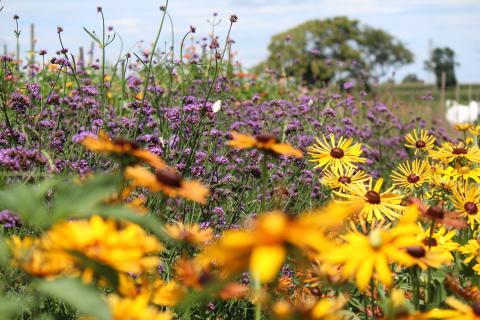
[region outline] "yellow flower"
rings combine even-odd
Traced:
[[[152,295],[152,303],[157,305],[173,307],[180,302],[182,298],[186,293],[186,289],[182,287],[175,281],[173,280],[168,282],[158,281],[155,283]]]
[[[161,251],[163,247],[159,241],[154,237],[147,234],[140,226],[130,223],[121,223],[112,219],[104,219],[98,216],[93,216],[87,220],[76,220],[61,222],[53,226],[42,238],[42,246],[44,251],[51,252],[58,252],[67,254],[73,252],[79,253],[88,258],[96,260],[113,268],[121,272],[141,273],[155,269],[160,263],[160,257],[152,255]]]
[[[440,170],[439,172],[446,176],[447,176],[451,177],[453,181],[461,180],[466,182],[470,179],[476,181],[474,182],[480,183],[480,168],[472,168],[470,165],[462,166],[457,163],[453,169],[453,167],[449,167],[444,170]]]
[[[170,224],[165,227],[167,234],[173,239],[179,241],[183,241],[192,244],[196,245],[200,245],[204,244],[212,238],[213,234],[213,229],[207,228],[202,230],[198,224],[188,226],[180,222],[174,224]]]
[[[386,219],[393,220],[400,216],[400,212],[406,208],[400,204],[402,200],[403,196],[392,193],[393,187],[382,193],[381,189],[383,182],[382,178],[378,179],[373,187],[373,180],[371,177],[367,186],[363,184],[348,185],[346,193],[343,193],[334,191],[334,194],[346,200],[338,200],[341,202],[352,206],[359,209],[361,217],[369,222],[373,222],[376,219],[381,221]]]
[[[423,230],[421,224],[419,224],[420,232],[417,237],[426,247],[430,246],[430,250],[445,252],[448,252],[451,257],[453,258],[452,252],[459,248],[459,244],[452,240],[456,233],[455,229],[448,231],[445,227],[440,227],[437,231],[432,233],[432,237],[430,240],[430,228]]]
[[[357,288],[361,291],[366,291],[370,280],[373,276],[389,288],[392,284],[394,278],[391,270],[388,263],[394,262],[402,266],[411,266],[415,261],[412,256],[405,251],[407,247],[420,245],[419,240],[415,237],[418,232],[418,226],[414,223],[418,214],[418,210],[415,206],[411,206],[405,215],[396,226],[389,230],[385,230],[378,228],[373,230],[367,235],[361,234],[357,232],[350,232],[343,237],[345,243],[338,246],[326,253],[321,257],[328,262],[342,265],[341,274],[347,278],[354,277]]]
[[[480,125],[475,125],[477,126],[473,126],[469,128],[469,132],[474,135],[479,136],[480,136]]]
[[[124,319],[133,320],[169,320],[173,319],[173,315],[169,312],[163,312],[157,309],[156,307],[149,305],[149,296],[138,296],[134,298],[123,298],[113,294],[108,297],[108,304],[112,313],[112,320],[126,320]]]
[[[315,320],[337,320],[344,319],[344,317],[337,313],[344,307],[345,303],[346,305],[347,300],[344,296],[340,296],[340,297],[336,299],[332,299],[326,298],[318,300],[312,308],[310,312],[310,319]]]
[[[139,166],[134,167],[127,167],[125,171],[125,175],[127,179],[132,179],[132,187],[143,187],[148,189],[153,192],[162,192],[168,196],[173,198],[180,197],[204,204],[209,192],[207,187],[203,186],[200,182],[185,180],[171,168],[166,167],[157,170],[155,174],[143,167]]]
[[[480,216],[479,212],[480,202],[480,190],[477,185],[472,185],[464,184],[463,188],[460,186],[453,190],[453,197],[451,197],[452,201],[456,211],[466,218],[472,229],[474,229],[476,223],[480,223]]]
[[[330,245],[330,241],[325,236],[326,228],[331,229],[340,224],[352,213],[352,209],[338,204],[333,204],[314,212],[303,215],[294,220],[287,217],[284,213],[277,211],[261,214],[248,230],[233,230],[225,232],[219,241],[207,247],[203,253],[204,257],[222,268],[228,274],[237,273],[248,268],[253,278],[261,282],[268,282],[274,279],[286,259],[287,253],[287,245],[289,244],[306,252],[310,250],[321,251],[326,250]]]
[[[456,161],[467,160],[473,162],[480,162],[480,149],[476,146],[467,147],[462,143],[455,144],[447,143],[443,143],[441,147],[436,150],[430,150],[429,153],[431,158],[437,160],[443,161],[448,163]]]
[[[356,168],[355,163],[365,163],[367,159],[359,157],[362,153],[361,144],[352,144],[354,139],[346,139],[342,137],[337,141],[335,141],[335,136],[330,133],[328,141],[325,136],[322,136],[322,140],[316,138],[317,144],[308,147],[308,153],[313,159],[309,161],[318,163],[314,168],[325,167],[330,167],[337,168],[341,166],[347,168]]]
[[[425,315],[430,319],[438,319],[461,320],[480,320],[480,302],[476,301],[470,306],[461,302],[453,297],[448,297],[444,302],[454,310],[433,309]]]
[[[428,133],[425,129],[421,129],[419,134],[416,129],[408,133],[405,137],[406,142],[405,146],[411,149],[415,149],[415,154],[421,151],[427,151],[433,148],[436,138],[432,135],[428,134]]]
[[[154,154],[147,150],[140,149],[136,143],[122,139],[110,139],[107,133],[103,131],[100,131],[97,137],[86,136],[80,143],[88,149],[94,152],[100,153],[104,153],[112,155],[122,156],[121,160],[128,160],[126,164],[131,164],[142,161],[157,169],[161,169],[167,166],[164,161]],[[133,159],[128,159],[129,156]]]
[[[422,245],[418,245],[416,246],[410,246],[406,248],[406,252],[414,259],[414,264],[418,265],[421,269],[425,270],[428,268],[439,268],[444,265],[449,264],[453,261],[453,258],[449,252],[445,251],[441,251],[429,249],[428,246]]]
[[[26,237],[22,239],[16,236],[15,236],[10,239],[9,244],[12,254],[12,262],[13,266],[22,268],[25,272],[38,277],[51,277],[66,274],[76,274],[74,259],[69,255],[63,252],[47,251],[43,250],[41,244],[41,240],[36,238]]]
[[[300,150],[291,146],[291,145],[283,143],[279,143],[278,139],[274,135],[267,133],[262,133],[255,136],[252,136],[235,132],[231,132],[232,139],[227,142],[228,145],[234,148],[240,149],[244,149],[257,148],[259,149],[273,152],[279,155],[288,156],[298,158],[303,158],[303,152]]]
[[[478,241],[479,240],[471,239],[466,244],[459,248],[459,251],[463,254],[467,255],[468,256],[464,259],[464,263],[466,264],[470,263],[473,259],[475,259],[480,262],[480,245]]]
[[[461,124],[457,124],[453,125],[454,129],[461,132],[464,132],[468,130],[473,127],[473,124],[468,123],[465,123]]]
[[[442,194],[445,193],[451,193],[456,186],[456,183],[450,175],[445,175],[440,172],[433,174],[431,181],[430,182],[433,187],[434,187],[435,191],[437,191]]]
[[[415,159],[414,161],[401,164],[397,167],[398,171],[394,171],[392,174],[392,179],[395,186],[402,187],[409,190],[416,189],[422,187],[424,183],[428,182],[431,177],[431,171],[430,164],[426,161]]]
[[[345,187],[350,184],[365,183],[368,179],[368,177],[364,171],[358,169],[350,168],[346,168],[342,166],[336,167],[331,167],[323,172],[324,176],[320,180],[321,183],[327,186],[332,189],[338,189],[345,192]]]

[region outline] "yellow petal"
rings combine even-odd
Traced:
[[[256,279],[261,282],[268,282],[272,280],[277,274],[283,263],[285,259],[286,253],[286,249],[281,245],[274,245],[272,246],[259,246],[255,248],[252,252],[250,260],[250,270],[254,279]]]

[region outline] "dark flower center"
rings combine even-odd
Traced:
[[[444,215],[444,211],[439,207],[438,206],[434,207],[429,207],[427,210],[426,215],[434,219],[443,219],[445,214]]]
[[[181,187],[182,177],[178,174],[167,169],[161,169],[156,172],[156,177],[159,182],[168,186],[174,187],[177,188]]]
[[[467,149],[463,147],[459,147],[457,148],[453,148],[452,153],[456,155],[467,154]]]
[[[339,176],[338,182],[345,184],[347,184],[351,183],[351,178],[347,176],[341,176],[340,178]]]
[[[438,245],[438,243],[436,239],[432,237],[433,238],[424,238],[422,241],[422,243],[426,245],[426,246],[433,247]]]
[[[472,215],[474,215],[478,213],[478,208],[476,204],[472,202],[466,202],[464,206],[465,211],[469,214]]]
[[[137,143],[136,142],[121,138],[115,138],[111,141],[116,145],[124,147],[128,146],[132,149],[139,149],[139,147]]]
[[[408,182],[413,184],[418,182],[420,179],[420,177],[418,175],[414,174],[410,174],[407,178]]]
[[[421,246],[410,246],[412,247],[407,247],[407,253],[411,256],[415,258],[420,258],[425,257],[426,253],[425,249]]]
[[[480,301],[475,301],[472,305],[472,309],[475,315],[480,316]]]
[[[420,140],[416,142],[415,147],[421,149],[419,148],[423,148],[427,145],[426,144],[424,141]]]
[[[379,204],[381,203],[381,199],[380,194],[374,191],[370,190],[365,195],[365,196],[367,200],[370,204]]]
[[[262,143],[275,142],[277,142],[278,141],[275,135],[274,135],[270,133],[261,133],[255,136],[256,140]]]
[[[330,154],[333,158],[337,158],[338,159],[343,157],[344,155],[344,151],[342,149],[338,148],[333,148],[330,153]]]

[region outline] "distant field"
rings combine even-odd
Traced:
[[[380,100],[390,105],[396,104],[398,113],[405,119],[412,116],[421,116],[428,122],[435,120],[445,121],[445,106],[440,102],[441,96],[440,89],[431,84],[413,84],[382,84],[379,88],[378,92]],[[448,89],[445,94],[445,99],[451,99],[463,104],[467,104],[472,100],[480,101],[480,84],[463,84],[455,88]],[[423,100],[419,97],[425,96],[430,90],[433,100]]]

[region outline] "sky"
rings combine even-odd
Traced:
[[[480,83],[480,0],[170,0],[168,10],[172,18],[175,41],[179,42],[191,24],[197,27],[197,37],[211,33],[210,22],[215,11],[222,21],[216,28],[216,33],[224,38],[228,28],[228,17],[234,13],[240,18],[231,30],[239,60],[247,67],[253,66],[268,56],[267,46],[272,36],[310,19],[319,19],[341,15],[357,19],[370,26],[383,29],[400,39],[415,55],[415,63],[398,70],[394,76],[397,81],[409,73],[416,73],[421,79],[432,81],[434,77],[423,69],[431,44],[435,47],[449,46],[456,51],[458,63],[457,77],[461,83]],[[19,22],[22,32],[20,41],[22,49],[27,52],[29,44],[29,25],[34,22],[36,30],[37,49],[45,48],[51,53],[59,48],[56,27],[61,25],[64,29],[63,38],[65,46],[75,53],[79,46],[89,47],[90,40],[83,28],[100,31],[100,18],[96,11],[97,6],[103,6],[107,25],[112,25],[123,38],[125,48],[133,48],[141,39],[146,47],[153,42],[161,17],[159,6],[165,4],[163,0],[0,0],[5,7],[0,14],[0,46],[6,43],[11,51],[15,46],[13,14],[19,14]],[[111,60],[118,55],[119,43],[115,42],[108,49]],[[171,41],[171,28],[168,22],[160,42]]]

